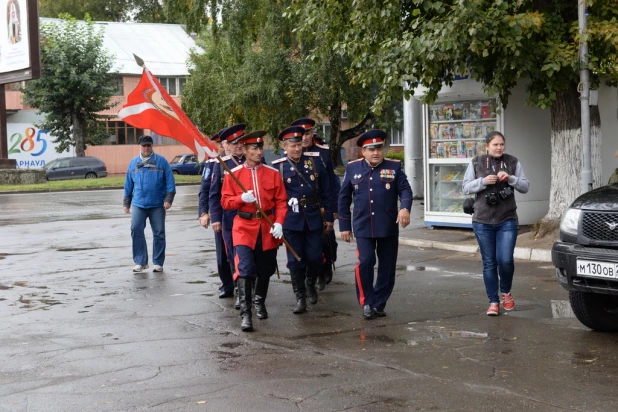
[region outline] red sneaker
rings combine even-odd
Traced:
[[[490,305],[487,311],[487,315],[490,316],[498,316],[500,311],[499,308],[499,303],[490,303]]]
[[[502,294],[503,298],[503,306],[506,311],[510,311],[514,309],[515,305],[514,299],[513,298],[511,292],[507,293]]]

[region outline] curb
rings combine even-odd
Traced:
[[[121,186],[110,186],[108,187],[79,188],[54,189],[56,190],[50,189],[35,190],[25,191],[0,191],[0,195],[13,194],[25,194],[48,193],[73,192],[84,191],[93,191],[116,190],[121,190],[125,187]],[[191,182],[189,183],[176,183],[175,186],[185,186],[198,185],[201,183],[195,183]]]
[[[446,242],[412,239],[399,237],[399,244],[408,246],[429,248],[475,254],[479,253],[479,249],[478,246],[470,245],[459,245]],[[514,251],[514,258],[524,260],[552,263],[551,254],[551,250],[541,249],[535,249],[520,247],[516,247]]]
[[[477,245],[459,245],[447,242],[405,238],[406,237],[399,237],[399,244],[409,246],[423,248],[431,248],[441,250],[446,250],[474,254],[480,253]],[[525,260],[552,263],[551,250],[541,249],[535,249],[520,247],[516,247],[514,251],[514,258],[521,260]],[[338,240],[340,238],[340,232],[336,230],[335,234]]]

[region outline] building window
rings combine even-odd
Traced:
[[[137,144],[138,137],[144,134],[143,129],[138,129],[121,121],[106,121],[106,130],[109,137],[108,140],[105,144],[114,145],[132,145]]]
[[[113,77],[113,81],[114,95],[117,96],[122,96],[124,95],[123,88],[123,78],[120,76],[115,76]]]
[[[20,91],[22,87],[25,87],[25,82],[21,81],[23,82],[19,82],[9,83],[6,85],[5,90],[10,91]]]
[[[159,77],[158,79],[159,81],[171,96],[178,96],[184,87],[186,81],[186,77]]]
[[[330,140],[331,134],[331,124],[329,123],[326,123],[322,124],[317,124],[315,128],[315,133],[316,133],[321,137],[322,137],[327,145]]]
[[[395,127],[391,127],[390,132],[390,138],[391,136],[390,145],[393,146],[403,146],[404,142],[403,131],[400,124],[399,127],[393,128]]]

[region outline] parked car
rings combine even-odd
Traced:
[[[46,164],[43,168],[46,172],[47,180],[58,180],[92,178],[106,177],[108,173],[104,162],[97,157],[84,156],[86,157],[76,157],[60,158],[53,160]]]
[[[599,331],[618,331],[618,183],[604,186],[584,194],[576,199],[565,213],[562,219],[560,229],[560,240],[552,245],[552,261],[556,269],[558,283],[569,292],[570,304],[575,315],[580,322],[591,329]]]
[[[182,155],[178,155],[174,157],[170,164],[171,169],[174,174],[187,175],[199,175],[202,171],[203,164],[199,164],[197,161],[197,157],[193,154],[184,154]]]

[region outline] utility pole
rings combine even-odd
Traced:
[[[578,17],[580,41],[579,46],[580,74],[580,82],[579,86],[581,106],[582,153],[583,157],[583,168],[581,174],[582,194],[592,190],[593,183],[591,165],[591,149],[590,126],[590,110],[589,106],[590,88],[588,64],[588,44],[587,21],[587,0],[578,0]]]

